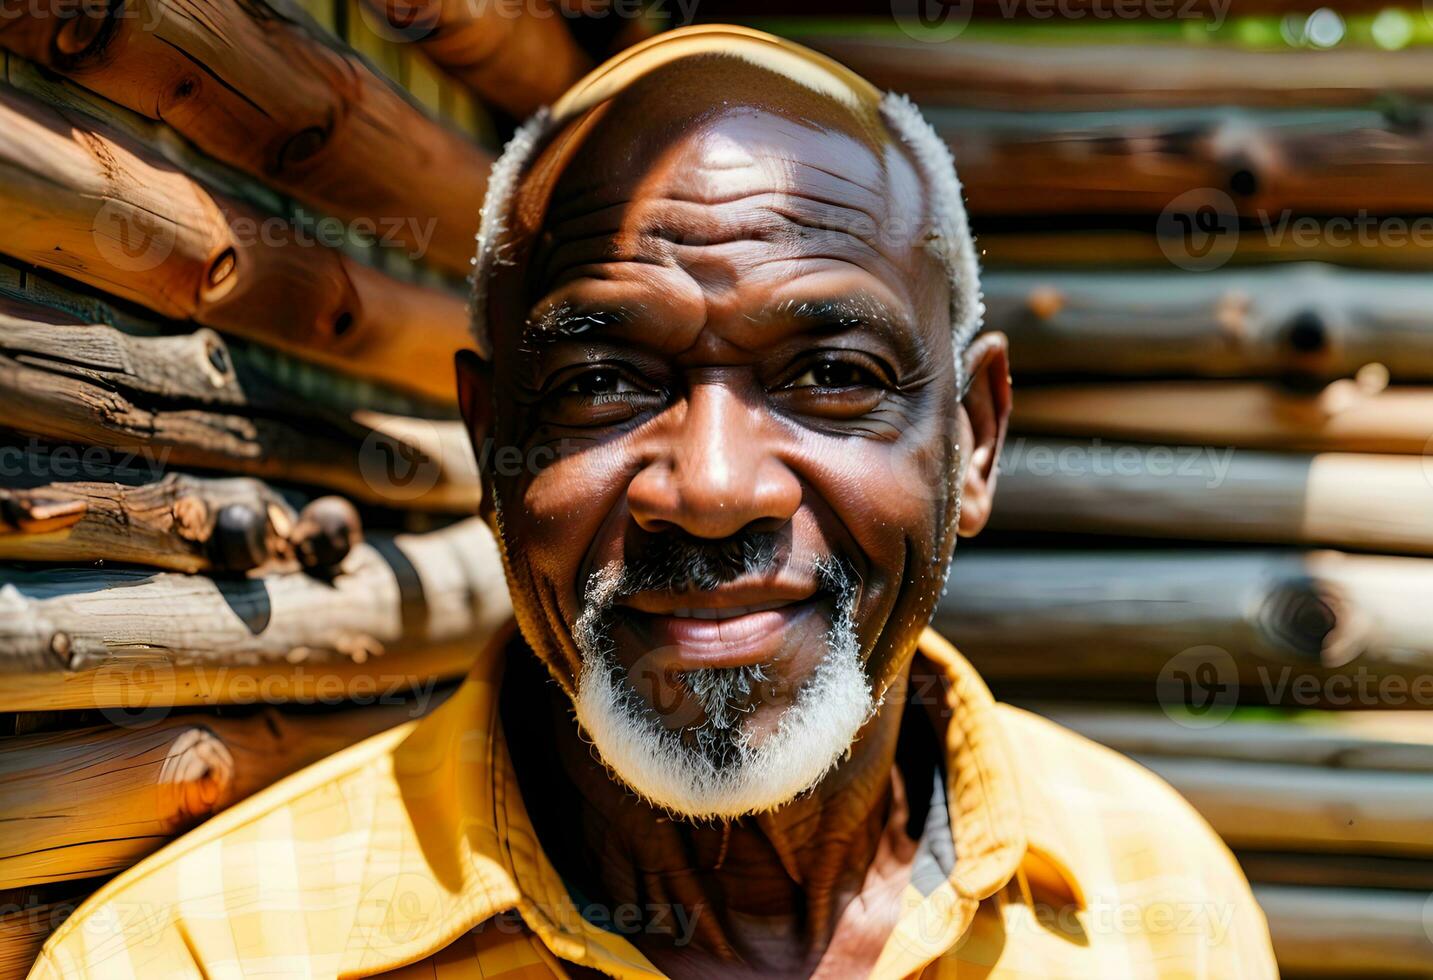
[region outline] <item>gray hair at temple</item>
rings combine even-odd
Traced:
[[[472,276],[471,327],[478,354],[490,358],[492,349],[488,310],[489,286],[498,266],[507,263],[512,243],[506,240],[507,224],[517,190],[531,160],[553,131],[643,73],[644,56],[659,64],[671,59],[662,47],[683,49],[676,56],[711,52],[748,60],[760,68],[774,71],[832,97],[857,85],[873,93],[869,84],[829,58],[773,36],[746,29],[725,26],[684,28],[660,35],[623,53],[611,62],[580,82],[552,108],[540,110],[518,129],[493,166],[482,209]],[[889,130],[907,148],[926,187],[926,223],[921,237],[948,276],[957,386],[963,395],[968,380],[965,353],[981,326],[984,310],[979,284],[979,266],[953,158],[947,146],[907,96],[894,93],[879,95],[879,114]]]

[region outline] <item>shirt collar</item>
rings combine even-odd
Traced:
[[[392,964],[411,962],[438,951],[487,918],[515,909],[546,946],[559,957],[619,977],[661,977],[661,973],[628,941],[584,920],[539,844],[525,809],[499,720],[498,698],[507,646],[516,629],[509,625],[477,661],[466,681],[444,705],[417,725],[392,752],[393,774],[413,823],[403,858],[370,856],[369,874],[401,867],[432,901],[389,904],[384,928],[391,935],[413,936],[411,942],[386,947],[382,958]],[[897,927],[877,968],[905,973],[951,949],[968,926],[978,904],[1018,878],[1027,895],[1032,881],[1066,901],[1082,906],[1084,897],[1066,859],[1065,838],[1038,786],[1014,766],[997,705],[973,667],[945,640],[927,629],[918,648],[940,678],[947,725],[944,733],[948,800],[956,858],[950,880],[923,899]]]

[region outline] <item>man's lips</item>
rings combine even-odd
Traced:
[[[687,670],[717,667],[734,667],[768,662],[778,657],[792,634],[818,606],[813,589],[793,590],[791,595],[773,597],[770,590],[732,590],[676,594],[640,594],[624,600],[634,626],[644,635],[650,650],[648,664],[659,670]]]

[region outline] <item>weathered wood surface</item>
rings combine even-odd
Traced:
[[[1425,129],[1374,109],[1300,110],[1247,110],[1224,107],[1182,111],[1172,119],[1169,110],[1055,114],[932,107],[927,116],[954,151],[972,213],[977,215],[1134,213],[1157,215],[1191,188],[1215,188],[1227,193],[1230,210],[1276,230],[1282,213],[1415,214],[1428,210],[1432,143]]]
[[[429,679],[463,672],[480,646],[512,617],[497,548],[485,526],[473,519],[424,535],[371,536],[348,555],[339,573],[327,579],[297,572],[252,579],[228,580],[137,570],[65,568],[0,570],[0,670],[7,679],[0,691],[0,710],[51,710],[112,705],[147,710],[178,705],[352,697],[421,686]]]
[[[1433,281],[1424,275],[1356,270],[1312,263],[1255,270],[1233,268],[1194,276],[1182,271],[1041,270],[992,272],[982,277],[987,326],[1009,336],[1016,379],[1037,375],[1265,377],[1300,376],[1332,379],[1351,375],[1370,362],[1382,363],[1396,382],[1433,380]]]
[[[164,121],[206,153],[339,218],[369,225],[369,234],[394,234],[412,248],[426,247],[426,258],[455,272],[467,272],[491,155],[433,121],[351,52],[329,39],[290,3],[208,0],[196,5],[177,5],[157,0],[74,2],[67,0],[42,0],[15,8],[0,24],[0,46],[64,75],[108,99],[149,118]]]
[[[1433,856],[1433,837],[1427,830],[1433,823],[1433,778],[1423,774],[1329,770],[1309,767],[1137,755],[1135,759],[1169,782],[1200,812],[1231,847],[1270,850]]]
[[[1417,711],[1294,712],[1277,720],[1243,718],[1238,713],[1216,725],[1195,728],[1174,719],[1155,705],[1141,706],[1035,701],[1023,706],[1102,744],[1131,755],[1294,765],[1342,770],[1423,773],[1433,775],[1433,713]]]
[[[972,0],[967,6],[975,17],[998,17],[1003,20],[1039,24],[1058,16],[1089,23],[1097,29],[1102,24],[1147,18],[1153,23],[1166,22],[1173,16],[1215,28],[1224,23],[1224,18],[1236,14],[1241,17],[1277,14],[1310,14],[1317,10],[1327,8],[1345,15],[1376,13],[1388,7],[1384,0],[1241,0],[1237,8],[1224,6],[1216,0],[1142,0],[1114,5],[1105,0],[1063,0],[1058,4],[1035,0],[1031,3],[1015,3],[1010,0]]]
[[[6,829],[0,849],[0,887],[10,888],[111,874],[123,870],[189,828],[297,770],[370,735],[421,716],[437,698],[408,702],[393,700],[330,712],[287,714],[269,708],[248,718],[182,714],[141,727],[97,728],[0,740],[0,818]]]
[[[1407,554],[1433,554],[1433,457],[1338,453],[1307,454],[1273,453],[1206,446],[1163,446],[1018,436],[1007,441],[1002,458],[991,527],[1010,530],[1122,535],[1138,537],[1299,544]]]
[[[15,890],[0,895],[0,980],[24,980],[47,937],[78,907],[84,896],[98,887],[98,882],[75,882],[40,890],[30,889]],[[57,896],[47,894],[56,890],[64,893]]]
[[[62,506],[74,519],[62,526],[6,529],[0,521],[0,560],[40,562],[125,562],[184,572],[243,571],[279,563],[293,564],[286,534],[298,520],[292,505],[260,481],[245,478],[207,479],[171,472],[148,482],[127,483],[90,481],[54,482],[23,490],[0,489],[0,514],[10,511],[47,513]],[[28,455],[21,457],[33,471],[41,469],[49,459]]]
[[[1428,248],[1433,222],[1428,216],[1380,218],[1371,214],[1348,216],[1287,216],[1291,224],[1281,226],[1284,214],[1270,215],[1267,228],[1258,221],[1241,225],[1219,212],[1226,207],[1220,199],[1214,211],[1200,212],[1209,195],[1203,189],[1196,199],[1175,202],[1167,220],[1125,216],[1126,224],[1113,221],[1075,230],[1013,229],[986,221],[980,232],[983,265],[989,269],[1048,269],[1052,267],[1103,271],[1113,267],[1166,272],[1177,268],[1205,273],[1219,268],[1260,267],[1313,262],[1339,263],[1353,268],[1426,273],[1433,270],[1433,248]],[[1190,238],[1177,214],[1187,214],[1200,221],[1201,212],[1213,216],[1211,237]]]
[[[1381,389],[1378,383],[1342,379],[1313,394],[1259,382],[1189,381],[1155,381],[1114,384],[1079,383],[1023,388],[1015,401],[1013,423],[1017,430],[1032,433],[1111,437],[1159,443],[1421,455],[1433,451],[1433,387],[1393,386]]]
[[[458,415],[452,401],[431,399],[305,361],[269,346],[150,316],[144,311],[30,267],[0,257],[0,321],[6,334],[19,330],[23,336],[44,339],[45,331],[32,329],[44,325],[85,326],[92,335],[86,344],[87,356],[98,361],[92,367],[127,364],[133,353],[116,354],[105,330],[88,328],[111,327],[124,337],[154,337],[193,333],[205,338],[204,347],[217,346],[223,349],[211,356],[221,364],[230,361],[245,400],[287,412],[299,405],[305,417],[317,411],[348,417],[360,409],[439,420],[454,420]],[[213,386],[214,372],[204,372],[205,385],[198,388],[223,401],[227,385]],[[80,333],[66,334],[66,342],[82,342]],[[129,370],[140,370],[139,366],[130,364]]]
[[[136,456],[145,468],[157,471],[172,466],[193,466],[301,482],[339,490],[360,500],[421,506],[470,514],[481,493],[461,422],[399,418],[371,411],[347,419],[287,390],[282,377],[269,376],[249,358],[239,363],[220,336],[206,329],[183,335],[137,336],[104,325],[69,322],[63,313],[0,297],[0,417],[11,430]],[[53,458],[11,445],[4,450],[36,484],[55,479],[109,481],[106,462],[96,448],[76,452],[63,473]],[[1,477],[0,486],[24,485]]]
[[[1247,878],[1257,884],[1293,885],[1332,888],[1370,888],[1419,890],[1433,894],[1433,860],[1369,855],[1309,854],[1244,850],[1236,855]]]
[[[1114,696],[1178,698],[1181,665],[1193,670],[1202,664],[1216,695],[1243,704],[1276,703],[1307,707],[1422,708],[1433,704],[1433,627],[1427,599],[1433,589],[1433,562],[1426,559],[1260,549],[1125,550],[1109,548],[1096,551],[974,549],[957,556],[934,622],[991,681],[1015,686],[1042,681]]]
[[[0,251],[144,306],[164,316],[192,320],[362,376],[450,402],[454,399],[452,353],[469,342],[464,304],[456,294],[399,281],[315,241],[301,239],[294,228],[238,202],[213,193],[133,141],[89,117],[42,103],[0,86],[0,204],[8,218],[0,232]]]
[[[460,0],[365,0],[379,35],[415,43],[433,63],[477,93],[486,102],[522,119],[542,106],[551,104],[592,67],[591,59],[578,46],[555,3],[539,0],[519,4]]]
[[[826,52],[882,88],[901,91],[922,102],[1015,110],[1149,108],[1227,104],[1251,106],[1367,106],[1382,96],[1401,96],[1414,103],[1433,100],[1433,52],[1416,46],[1400,51],[1373,51],[1348,48],[1320,51],[1263,51],[1222,45],[1148,44],[1024,44],[954,38],[938,44],[897,36],[820,35],[794,32],[792,38]]]
[[[1339,977],[1361,980],[1371,977],[1425,977],[1433,973],[1433,944],[1427,936],[1427,892],[1392,890],[1313,888],[1257,884],[1254,896],[1267,917],[1281,974],[1288,978]]]

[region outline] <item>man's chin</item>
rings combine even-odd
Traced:
[[[739,729],[707,734],[705,739],[695,739],[688,733],[664,723],[648,701],[620,679],[624,672],[610,660],[603,664],[589,664],[579,679],[576,716],[610,773],[653,806],[690,819],[731,819],[778,808],[812,789],[839,763],[876,707],[867,677],[854,650],[844,650],[822,657],[790,705],[763,703],[749,716],[743,718]]]

